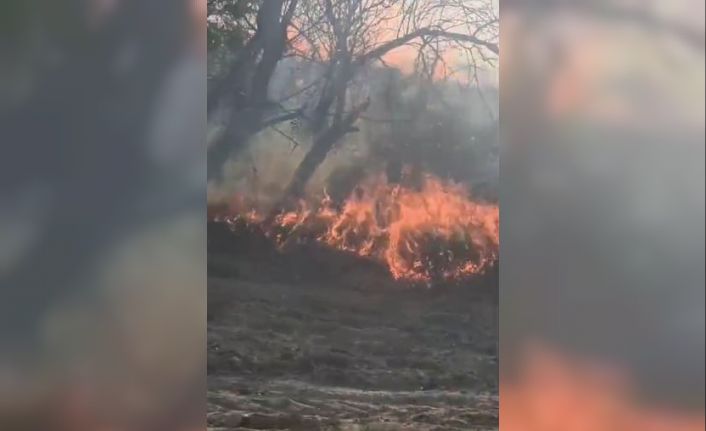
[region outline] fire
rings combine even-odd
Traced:
[[[259,225],[281,248],[293,243],[314,241],[384,263],[394,279],[418,282],[428,282],[436,280],[454,280],[484,272],[497,262],[499,239],[499,213],[497,205],[475,202],[463,185],[450,181],[443,181],[432,175],[424,175],[418,187],[389,183],[384,175],[375,175],[364,180],[339,206],[327,195],[314,205],[302,199],[295,210],[283,212],[269,221],[257,211],[244,210],[243,199],[238,199],[232,207],[236,215],[224,218],[228,223],[240,220]]]
[[[500,404],[500,429],[506,431],[704,431],[704,412],[686,412],[642,403],[627,370],[562,352],[542,344],[531,346],[524,355],[517,377],[509,382],[501,377]]]

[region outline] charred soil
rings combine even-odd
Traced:
[[[395,281],[379,263],[317,244],[299,245],[278,251],[263,234],[252,229],[234,229],[223,223],[211,222],[208,228],[208,425],[211,430],[250,429],[327,430],[487,430],[498,428],[497,333],[497,271],[458,282],[416,285]]]

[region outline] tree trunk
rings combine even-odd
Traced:
[[[270,214],[270,219],[274,216],[282,209],[287,207],[295,200],[302,197],[306,185],[318,167],[324,160],[337,141],[346,134],[354,130],[353,125],[360,115],[368,107],[370,100],[368,99],[343,117],[341,121],[326,130],[316,138],[311,148],[300,163],[295,172],[293,177],[278,204],[274,206]]]
[[[225,130],[208,149],[208,180],[221,177],[223,167],[234,151],[242,148],[249,138],[268,125],[264,122],[264,117],[271,108],[267,94],[271,78],[278,63],[282,57],[286,46],[287,30],[297,4],[296,0],[290,2],[286,11],[281,11],[285,0],[272,0],[263,3],[257,15],[257,32],[246,46],[240,61],[236,62],[224,81],[215,86],[208,103],[209,111],[216,109],[231,109]]]
[[[246,109],[231,113],[231,118],[224,131],[207,150],[207,180],[220,179],[224,166],[235,150],[242,148],[249,138],[261,130],[259,126],[262,122],[262,118],[264,114],[263,110],[257,109]]]
[[[223,167],[226,162],[231,156],[245,145],[251,137],[267,128],[288,120],[292,120],[301,116],[301,110],[287,112],[277,116],[269,118],[265,118],[266,108],[255,107],[248,109],[234,112],[224,132],[218,136],[208,149],[208,180],[218,179],[221,176]]]

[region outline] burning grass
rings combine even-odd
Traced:
[[[300,200],[294,208],[269,217],[241,196],[234,198],[227,210],[211,215],[212,219],[225,222],[233,226],[244,223],[249,226],[260,228],[281,250],[300,243],[316,242],[380,262],[385,265],[394,279],[415,282],[450,281],[484,273],[497,262],[499,241],[499,213],[497,205],[474,201],[463,185],[426,174],[417,186],[389,183],[384,175],[374,175],[364,180],[339,204],[326,194],[321,199]]]

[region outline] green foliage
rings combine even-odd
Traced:
[[[254,0],[208,0],[208,29],[207,31],[209,51],[223,48],[231,50],[236,50],[243,46],[245,42],[251,34],[252,29],[250,24],[256,14],[259,2]]]
[[[247,36],[244,32],[238,29],[231,29],[219,28],[217,25],[209,23],[207,30],[208,46],[209,51],[221,48],[232,48],[236,49],[243,46]]]

